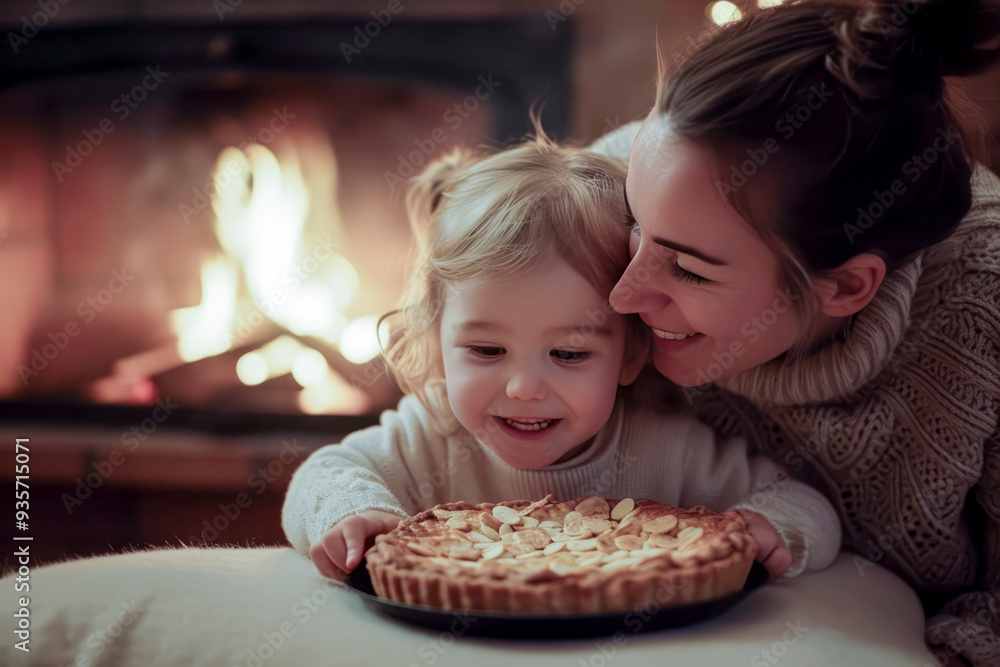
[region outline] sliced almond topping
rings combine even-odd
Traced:
[[[533,528],[539,526],[539,520],[533,517],[529,516],[524,516],[520,519],[523,525],[528,528]]]
[[[632,550],[629,552],[629,556],[646,558],[662,555],[670,552],[670,549],[654,549],[644,549]]]
[[[434,509],[433,512],[434,516],[439,520],[447,520],[454,516],[457,512],[446,510],[438,509]]]
[[[602,552],[607,553],[611,553],[619,549],[615,542],[616,536],[613,531],[610,529],[595,537],[597,540],[597,549]]]
[[[482,551],[482,558],[491,560],[499,558],[506,553],[506,545],[498,543],[487,548]]]
[[[548,545],[542,550],[545,555],[551,555],[558,552],[564,548],[565,548],[567,543],[565,542],[553,542]]]
[[[480,528],[480,532],[485,536],[490,539],[495,541],[500,539],[500,535],[499,532],[488,525],[482,524]]]
[[[574,510],[567,513],[563,518],[563,524],[576,520],[581,520],[585,517],[579,512]]]
[[[501,543],[512,543],[514,539],[514,535],[515,535],[514,531],[510,531],[505,533],[501,531],[500,537]]]
[[[619,550],[607,555],[604,560],[608,562],[624,558],[629,556],[629,551],[623,550]]]
[[[665,515],[653,520],[642,523],[642,531],[652,534],[668,532],[678,525],[678,520],[676,516],[672,515]]]
[[[622,549],[630,551],[642,549],[645,541],[641,536],[625,535],[614,538],[614,542],[618,549]]]
[[[513,532],[513,529],[511,525],[505,523],[500,526],[498,530],[498,534],[502,536]]]
[[[521,515],[515,510],[506,506],[499,505],[492,508],[492,513],[495,518],[505,524],[516,525],[521,521]]]
[[[712,547],[712,542],[708,541],[700,541],[696,539],[689,539],[691,540],[681,541],[676,550],[685,552],[700,549],[707,553],[711,553]]]
[[[591,496],[578,503],[575,507],[575,511],[587,517],[597,517],[607,519],[609,516],[609,508],[606,500],[600,497],[595,496]]]
[[[680,540],[684,542],[696,540],[703,536],[704,532],[703,528],[699,526],[690,526],[681,530],[677,535],[678,540]]]
[[[471,547],[458,547],[450,549],[448,553],[452,558],[462,560],[471,560],[469,561],[478,560],[483,555],[483,551],[474,548],[470,546]]]
[[[530,545],[514,542],[504,544],[509,555],[516,556],[536,551],[536,549]]]
[[[491,543],[496,541],[477,531],[472,530],[465,534],[472,542],[477,543]]]
[[[615,521],[620,521],[630,512],[635,508],[635,501],[631,498],[625,498],[617,503],[610,513],[610,518]]]
[[[533,548],[538,549],[543,548],[552,543],[552,539],[545,531],[535,528],[531,528],[524,530],[514,532],[513,542],[517,543],[529,545]]]
[[[585,567],[595,565],[601,562],[605,559],[605,554],[595,551],[591,552],[587,552],[581,555],[577,560],[577,565]]]
[[[454,529],[461,531],[466,531],[471,530],[471,526],[463,516],[457,515],[450,518],[446,521],[447,525]]]
[[[486,512],[480,512],[479,517],[481,526],[490,528],[496,531],[500,529],[503,523],[495,518],[492,513]]]
[[[544,554],[540,551],[535,550],[523,553],[515,556],[515,559],[519,560],[523,560],[538,557],[540,557]]]
[[[678,539],[667,534],[663,533],[658,533],[660,534],[651,535],[648,541],[652,547],[659,548],[676,548],[680,543]]]
[[[582,517],[567,520],[564,526],[563,530],[568,534],[579,536],[583,536],[585,533],[590,534],[590,530],[587,528],[586,519]]]
[[[566,533],[559,533],[551,536],[553,542],[566,542],[575,539],[574,537]]]
[[[622,528],[630,524],[635,520],[636,520],[641,513],[641,508],[637,506],[630,512],[620,519],[619,523],[619,527]]]
[[[611,529],[612,525],[611,521],[605,518],[595,517],[589,517],[584,520],[584,526],[595,535]]]
[[[567,548],[572,551],[580,552],[584,551],[588,551],[596,549],[597,543],[597,538],[588,538],[590,539],[572,540],[567,542]]]
[[[563,524],[559,522],[550,520],[546,520],[539,523],[538,527],[547,530],[552,529],[561,530]]]
[[[610,570],[630,567],[642,562],[643,558],[633,557],[627,557],[608,562],[602,565],[602,569],[606,570]]]
[[[481,542],[473,543],[471,547],[478,549],[484,549],[498,543],[494,541],[489,541],[487,542]]]

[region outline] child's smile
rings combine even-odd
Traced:
[[[547,430],[561,420],[553,419],[542,420],[540,419],[524,419],[516,418],[498,417],[501,423],[517,432],[525,434],[536,433]]]

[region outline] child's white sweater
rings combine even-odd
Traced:
[[[817,491],[788,477],[780,467],[764,456],[748,456],[744,439],[717,440],[710,428],[686,414],[660,414],[647,410],[628,410],[619,403],[609,421],[585,451],[569,461],[537,470],[514,469],[462,429],[446,436],[439,433],[426,409],[413,397],[405,397],[397,409],[384,412],[380,424],[347,436],[340,444],[326,446],[313,453],[294,474],[283,509],[283,529],[294,547],[303,554],[327,531],[344,517],[372,508],[405,517],[441,503],[461,500],[474,503],[522,499],[537,500],[551,493],[560,501],[593,495],[609,498],[643,498],[683,507],[701,504],[715,510],[750,509],[768,518],[791,549],[795,561],[786,576],[824,568],[832,562],[840,548],[840,526],[831,504]]]

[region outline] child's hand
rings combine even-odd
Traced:
[[[401,520],[399,516],[376,510],[369,510],[345,518],[324,534],[310,549],[310,557],[321,574],[329,578],[341,581],[359,565],[365,551],[371,545],[375,536],[392,531]]]
[[[754,538],[758,545],[758,549],[755,559],[767,569],[771,580],[776,579],[785,573],[792,564],[794,558],[773,526],[759,514],[744,509],[738,512],[747,521],[749,534]]]

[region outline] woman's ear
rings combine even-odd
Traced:
[[[827,272],[813,281],[814,290],[819,300],[821,312],[828,316],[840,318],[852,315],[863,309],[874,297],[886,274],[886,265],[882,257],[874,253],[866,252],[854,256],[839,266]]]

